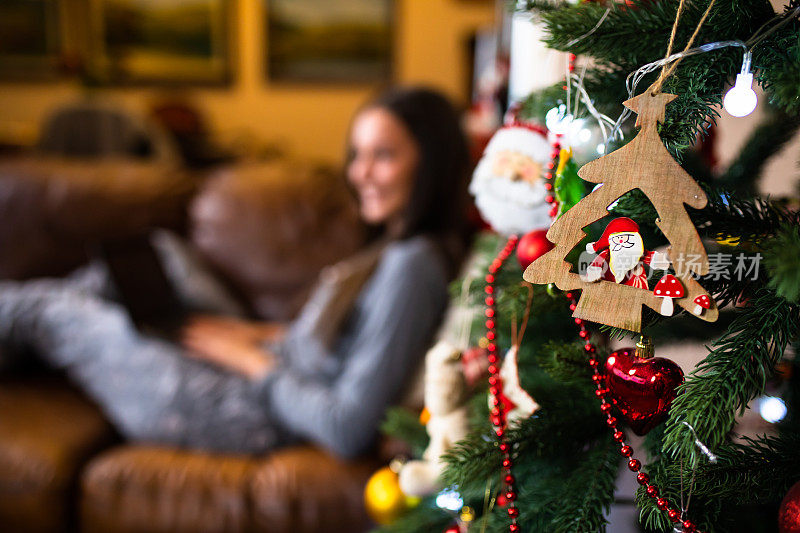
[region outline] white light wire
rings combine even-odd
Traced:
[[[576,89],[580,96],[580,100],[584,103],[588,112],[597,122],[603,138],[604,143],[608,143],[608,134],[607,127],[611,127],[615,124],[614,120],[598,111],[595,107],[583,84],[583,76],[579,77],[573,73],[570,78],[570,82],[574,82],[576,86]]]
[[[735,46],[747,49],[746,44],[739,40],[731,40],[708,43],[682,52],[673,54],[665,58],[644,65],[635,71],[629,74],[626,79],[626,87],[629,99],[635,96],[636,89],[640,81],[649,73],[660,68],[664,65],[672,62],[678,59],[712,51],[715,50]],[[625,108],[615,123],[611,131],[610,140],[619,135],[622,124],[628,119],[633,112],[629,109]]]
[[[644,65],[626,77],[626,87],[629,99],[635,96],[637,86],[646,75],[678,59],[733,46],[744,48],[746,54],[762,40],[795,17],[800,16],[800,6],[793,10],[783,15],[777,16],[760,27],[756,32],[746,43],[739,40],[729,40],[709,43],[676,53],[662,59]],[[621,127],[633,112],[626,107],[616,121],[598,111],[594,106],[583,84],[585,65],[580,76],[567,72],[567,114],[571,107],[571,89],[574,82],[577,94],[573,116],[577,117],[578,102],[583,101],[590,115],[596,120],[601,131],[606,153],[608,149],[608,145],[612,140],[624,138]],[[611,10],[609,7],[590,31],[570,41],[566,46],[568,48],[594,33],[603,24]],[[761,35],[758,34],[773,20],[781,20]],[[606,132],[606,125],[610,125],[610,131]]]
[[[611,7],[608,7],[605,12],[598,21],[596,25],[590,30],[586,33],[568,42],[565,46],[566,49],[576,44],[585,38],[593,34],[603,23],[611,11]]]
[[[751,49],[772,33],[787,23],[792,19],[800,15],[800,7],[798,7],[793,10],[772,19],[761,26],[751,37],[746,43]],[[762,35],[758,34],[770,23],[778,19],[782,19],[780,22],[768,30]]]
[[[694,443],[703,454],[708,458],[709,462],[713,463],[717,463],[717,456],[711,452],[707,446],[700,440],[695,430],[688,422],[684,420],[682,424],[688,427],[695,439]]]

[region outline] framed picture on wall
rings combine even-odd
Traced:
[[[266,5],[266,40],[267,72],[270,80],[281,82],[365,83],[387,81],[391,78],[393,23],[393,2],[389,0],[267,0]]]
[[[231,77],[228,36],[232,0],[92,0],[93,36],[90,55],[91,74],[102,82],[121,84],[223,84],[229,82]]]
[[[55,77],[58,73],[60,46],[60,40],[58,3],[51,0],[1,0],[0,5],[0,78],[8,80],[26,80],[49,79]]]

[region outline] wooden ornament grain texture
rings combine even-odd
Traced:
[[[676,273],[686,287],[686,295],[674,302],[691,313],[697,296],[707,293],[691,274],[704,275],[709,269],[708,258],[700,238],[683,204],[700,210],[708,203],[705,193],[671,156],[658,135],[657,124],[664,119],[665,107],[676,95],[661,93],[653,94],[652,86],[641,94],[624,102],[625,106],[638,114],[636,125],[641,127],[636,137],[623,147],[583,166],[577,174],[586,181],[602,184],[554,222],[546,236],[556,246],[528,266],[524,274],[525,281],[541,284],[554,282],[561,290],[582,290],[581,297],[572,316],[636,332],[641,332],[641,313],[643,304],[658,312],[663,301],[650,291],[608,281],[584,282],[564,259],[586,235],[583,228],[609,214],[608,206],[631,190],[639,188],[652,203],[660,217],[655,222],[671,244],[668,254],[674,266],[679,259],[683,267]],[[712,306],[697,318],[714,322],[719,314],[712,298]]]

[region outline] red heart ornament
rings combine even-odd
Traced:
[[[618,409],[632,430],[638,435],[644,435],[667,418],[670,406],[676,395],[676,389],[685,379],[680,367],[671,360],[663,358],[642,358],[635,356],[634,348],[625,348],[609,354],[605,364],[605,372],[607,384],[612,396],[612,402]]]

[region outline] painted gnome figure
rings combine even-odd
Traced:
[[[586,281],[592,282],[600,280],[611,281],[642,289],[648,289],[647,276],[644,265],[657,270],[668,270],[670,263],[665,253],[645,250],[637,223],[628,217],[618,217],[611,221],[606,228],[598,241],[588,244],[585,249],[589,253],[599,253],[586,270],[584,277]]]
[[[551,149],[543,129],[514,122],[502,128],[493,136],[474,172],[470,187],[479,211],[494,230],[503,235],[524,234],[536,229],[548,228],[550,224],[549,205],[545,200],[548,193],[543,180],[543,169],[549,161]]]

